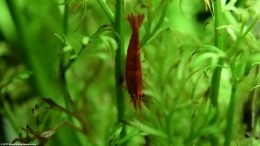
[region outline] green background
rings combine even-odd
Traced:
[[[185,146],[255,146],[259,145],[260,127],[258,118],[260,113],[260,78],[259,74],[260,52],[260,15],[259,11],[260,1],[256,0],[161,0],[32,0],[0,0],[0,121],[1,125],[0,134],[0,143],[28,143],[51,146],[56,145],[65,145],[102,146],[106,145]],[[140,29],[141,57],[144,96],[142,109],[134,109],[124,79],[124,71],[127,48],[132,31],[126,19],[131,13],[136,14],[142,13],[146,16]]]

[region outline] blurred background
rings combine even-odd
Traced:
[[[126,145],[162,146],[166,145],[181,146],[203,146],[238,145],[243,146],[250,145],[255,146],[260,145],[260,124],[258,120],[260,101],[259,77],[260,47],[260,29],[259,16],[260,0],[223,0],[214,2],[207,0],[124,0],[122,7],[122,11],[118,13],[116,5],[121,0],[0,0],[0,133],[0,143],[29,143],[49,146],[56,145],[81,145],[85,146]],[[124,81],[117,87],[116,70],[121,70],[123,76],[127,50],[132,31],[126,19],[130,13],[142,13],[146,16],[140,30],[141,56],[144,98],[142,109],[134,109]],[[121,17],[122,31],[117,31],[116,16]],[[121,56],[120,67],[117,69],[115,57]],[[217,99],[213,99],[213,89],[217,89]],[[218,68],[222,68],[217,79],[215,73]],[[117,95],[118,90],[122,91],[122,96]],[[121,53],[117,54],[117,49],[121,49]],[[117,37],[122,42],[120,47]]]

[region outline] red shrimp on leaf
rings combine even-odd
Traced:
[[[125,76],[127,88],[135,109],[139,108],[140,110],[142,107],[142,99],[143,95],[142,86],[142,73],[140,55],[140,48],[139,33],[139,29],[144,19],[144,15],[140,14],[136,15],[130,14],[127,18],[132,30],[132,33],[128,48],[126,60]]]

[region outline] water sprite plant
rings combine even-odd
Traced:
[[[27,143],[37,143],[41,145],[66,145],[70,144],[87,145],[166,145],[186,146],[197,145],[203,146],[210,145],[214,146],[249,145],[258,145],[256,138],[259,131],[258,113],[259,99],[259,64],[260,60],[259,39],[259,2],[253,1],[225,0],[206,0],[202,1],[178,0],[96,0],[76,0],[52,1],[40,0],[36,2],[32,0],[22,1],[7,0],[0,2],[0,16],[0,48],[0,77],[0,115],[0,120],[5,126],[0,131],[3,135],[0,140]],[[131,33],[131,29],[127,21],[127,15],[143,13],[145,17],[140,31],[141,59],[144,97],[142,109],[135,110],[132,106],[131,99],[127,92],[124,80],[124,75],[126,54]],[[207,13],[207,18],[196,20],[199,12]]]

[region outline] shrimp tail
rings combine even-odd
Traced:
[[[136,15],[131,14],[129,15],[128,15],[127,19],[129,22],[131,26],[132,30],[138,31],[144,19],[144,14],[140,14]]]

